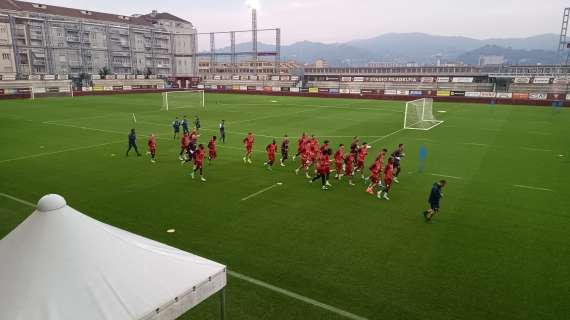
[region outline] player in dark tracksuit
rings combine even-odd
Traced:
[[[183,133],[187,133],[191,132],[189,130],[189,124],[188,120],[186,116],[184,116],[182,123]]]
[[[285,135],[283,141],[281,145],[281,154],[280,165],[283,167],[285,167],[285,162],[288,158],[289,142],[288,135]]]
[[[126,156],[128,156],[131,149],[134,149],[137,154],[137,156],[141,156],[141,155],[138,150],[136,143],[136,135],[134,127],[129,134],[128,137],[128,149],[126,153]]]
[[[177,116],[175,120],[172,124],[172,125],[174,132],[174,139],[175,141],[178,136],[180,131],[181,121],[180,121]]]
[[[201,127],[201,125],[200,120],[198,116],[195,116],[194,125],[195,128],[198,133]]]
[[[224,143],[225,145],[225,120],[222,120],[220,124],[219,123],[220,138],[223,144]]]
[[[404,149],[404,144],[399,144],[397,149],[391,154],[391,157],[394,158],[394,182],[399,183],[398,177],[401,171],[401,166],[400,162],[403,157],[405,156]]]
[[[424,211],[424,215],[425,219],[429,222],[435,214],[439,212],[440,204],[440,200],[443,196],[442,189],[446,184],[446,180],[441,180],[433,184],[428,201],[430,207],[428,210]]]

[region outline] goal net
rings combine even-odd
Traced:
[[[33,100],[37,98],[50,97],[74,97],[72,85],[67,86],[45,87],[31,87],[26,91],[29,93],[29,97]]]
[[[424,98],[422,99],[415,100],[406,103],[404,123],[404,129],[425,130],[429,130],[444,122],[435,118],[433,114],[433,99],[429,98]]]
[[[162,93],[162,110],[180,109],[189,108],[205,108],[205,96],[203,90],[188,90],[186,91],[171,91]]]

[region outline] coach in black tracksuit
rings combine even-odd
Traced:
[[[131,149],[133,148],[137,154],[137,156],[141,156],[141,155],[138,150],[136,143],[136,135],[134,127],[129,134],[128,137],[128,149],[126,153],[126,156],[128,156]]]

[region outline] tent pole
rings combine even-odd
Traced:
[[[225,314],[226,309],[225,306],[225,288],[222,288],[220,291],[220,318],[221,320],[225,320],[226,319]]]

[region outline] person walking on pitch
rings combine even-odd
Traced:
[[[215,136],[214,135],[210,141],[209,140],[208,146],[209,154],[208,156],[209,164],[211,164],[211,161],[216,159],[217,155],[216,145],[217,137]]]
[[[276,151],[276,142],[274,138],[273,140],[270,144],[266,146],[267,158],[268,156],[268,161],[264,164],[269,171],[272,171],[272,167],[275,161]]]
[[[440,205],[440,200],[443,196],[442,190],[446,184],[446,180],[441,180],[433,184],[428,201],[429,205],[430,206],[428,210],[424,211],[424,216],[427,222],[431,222],[432,218],[435,214],[439,213]]]
[[[141,156],[141,155],[138,150],[136,143],[136,135],[134,127],[130,132],[128,136],[128,149],[126,153],[127,158],[131,149],[134,149],[137,154],[137,156]]]
[[[186,116],[185,115],[182,121],[182,122],[183,133],[187,133],[191,132],[189,130],[189,122]]]
[[[157,144],[156,142],[156,138],[154,134],[151,134],[149,138],[147,143],[148,149],[148,154],[150,154],[151,158],[151,162],[154,163],[156,162],[155,156],[156,154],[156,148]]]
[[[179,136],[181,123],[178,117],[175,117],[177,118],[173,121],[172,125],[174,132],[174,141]]]
[[[250,130],[246,136],[243,141],[245,149],[245,154],[243,158],[244,163],[248,163],[251,164],[252,162],[253,149],[254,141],[254,136],[253,134]]]
[[[221,120],[221,123],[219,125],[220,139],[223,144],[225,144],[226,135],[225,134],[225,120]]]
[[[285,161],[288,160],[288,156],[289,156],[288,152],[289,148],[289,142],[288,135],[286,134],[283,139],[281,146],[281,154],[280,165],[283,167],[285,167]]]
[[[199,130],[201,127],[201,125],[200,120],[198,116],[195,116],[194,125],[196,132],[199,132]]]

